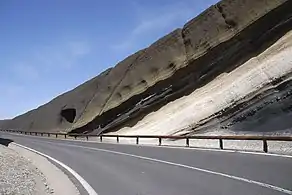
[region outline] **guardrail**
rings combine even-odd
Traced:
[[[224,146],[223,141],[226,140],[253,140],[262,141],[263,143],[263,150],[266,154],[268,151],[268,145],[267,141],[292,141],[292,137],[286,136],[170,136],[148,135],[97,135],[75,134],[60,133],[52,132],[30,132],[15,130],[0,130],[1,131],[13,133],[18,133],[28,135],[40,136],[44,136],[46,135],[49,137],[53,136],[54,137],[58,138],[58,136],[63,136],[65,139],[69,137],[73,137],[73,138],[77,139],[77,137],[82,137],[87,139],[85,140],[89,140],[89,137],[99,137],[101,143],[102,141],[103,143],[103,138],[116,138],[116,142],[119,143],[121,137],[122,138],[135,138],[136,140],[136,144],[139,144],[139,139],[148,138],[157,139],[158,141],[158,145],[161,146],[162,144],[162,140],[165,139],[177,140],[181,140],[185,139],[185,147],[190,147],[190,140],[195,140],[193,139],[202,140],[218,140],[219,148],[223,150]]]

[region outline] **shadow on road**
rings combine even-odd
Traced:
[[[12,142],[14,141],[10,139],[8,139],[0,138],[0,144],[6,146],[7,146]]]

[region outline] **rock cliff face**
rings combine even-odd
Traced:
[[[85,132],[97,133],[115,131],[125,127],[139,128],[139,121],[143,120],[147,114],[154,112],[182,97],[187,96],[203,88],[216,78],[233,72],[242,66],[246,66],[247,61],[259,55],[272,46],[292,28],[292,1],[286,0],[223,0],[187,23],[182,29],[178,29],[160,39],[149,47],[138,52],[122,61],[113,68],[106,71],[75,89],[56,98],[47,104],[18,117],[0,124],[3,128],[45,131]],[[189,126],[188,134],[195,130],[200,130],[218,126],[234,130],[244,128],[242,124],[251,116],[264,111],[259,108],[273,105],[264,102],[268,101],[277,94],[282,97],[286,97],[290,84],[281,84],[290,77],[288,70],[283,77],[271,79],[275,86],[282,86],[281,90],[275,91],[271,90],[259,95],[254,100],[251,96],[251,91],[246,91],[242,99],[234,101],[232,105],[228,104],[219,109],[213,109],[205,115],[196,121],[189,121],[182,126],[171,129],[163,134],[177,132]],[[289,97],[285,102],[278,103],[282,109],[289,110]],[[252,106],[257,110],[254,114],[249,114]],[[196,110],[196,112],[203,112],[203,110]],[[259,124],[253,124],[255,128]],[[160,115],[164,118],[169,116]]]

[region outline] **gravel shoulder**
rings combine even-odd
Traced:
[[[76,195],[80,194],[78,190],[65,173],[64,173],[58,168],[45,158],[11,143],[8,147],[0,145],[0,195],[19,195],[17,194],[25,195],[63,195],[65,194]]]
[[[54,194],[53,189],[47,184],[47,180],[44,174],[27,159],[19,154],[15,151],[11,149],[4,146],[0,145],[0,195],[14,195],[18,194],[27,195],[43,195]]]

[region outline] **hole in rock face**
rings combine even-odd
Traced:
[[[69,109],[65,109],[61,110],[61,116],[67,120],[65,121],[71,122],[69,123],[73,123],[75,119],[76,115],[76,109],[72,108],[67,108]]]

